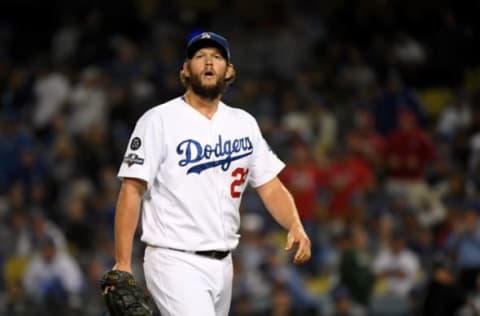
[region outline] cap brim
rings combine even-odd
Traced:
[[[195,53],[200,49],[207,47],[213,47],[218,48],[221,52],[222,56],[228,61],[228,54],[226,50],[221,44],[216,41],[212,39],[204,38],[206,39],[201,39],[191,44],[187,49],[187,57],[188,59],[192,58]]]

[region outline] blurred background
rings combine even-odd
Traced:
[[[238,80],[228,89],[224,102],[244,109],[255,115],[269,144],[289,166],[279,175],[296,198],[301,217],[313,243],[313,259],[303,267],[290,264],[291,254],[283,252],[285,234],[266,211],[253,190],[245,191],[242,207],[241,244],[234,254],[235,274],[231,316],[356,315],[480,315],[480,46],[476,16],[480,9],[479,1],[327,1],[219,0],[57,1],[3,0],[0,4],[0,315],[73,315],[98,316],[106,312],[98,285],[99,276],[114,264],[113,239],[114,207],[119,186],[116,176],[133,125],[145,110],[183,93],[178,76],[185,54],[185,42],[192,33],[210,29],[229,38]],[[141,281],[143,245],[137,240],[134,251],[134,272]]]

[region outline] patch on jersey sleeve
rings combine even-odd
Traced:
[[[129,167],[134,164],[136,164],[143,165],[144,161],[144,159],[139,157],[137,154],[131,153],[124,157],[124,158],[123,162],[127,164],[128,166]]]
[[[130,149],[132,150],[136,150],[140,148],[142,143],[140,138],[138,137],[134,137],[131,142],[130,145]]]

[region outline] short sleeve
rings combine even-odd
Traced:
[[[123,159],[118,173],[118,177],[123,178],[127,177],[140,179],[146,181],[149,186],[152,184],[162,159],[161,155],[163,146],[163,133],[161,120],[156,118],[151,112],[147,112],[139,119],[132,133]]]
[[[254,138],[254,148],[252,160],[250,168],[251,168],[251,174],[250,172],[249,182],[253,187],[257,187],[271,180],[278,175],[281,170],[286,166],[277,156],[273,151],[264,138],[256,121],[254,120],[253,128],[255,133]]]

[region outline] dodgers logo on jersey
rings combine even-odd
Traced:
[[[220,166],[223,171],[228,170],[232,161],[238,160],[253,154],[253,146],[248,136],[246,137],[230,140],[223,140],[221,135],[218,135],[218,141],[214,145],[208,144],[204,145],[193,139],[187,139],[179,143],[176,150],[177,154],[182,157],[177,164],[182,167],[191,166],[186,173],[195,173],[200,174],[203,170]]]

